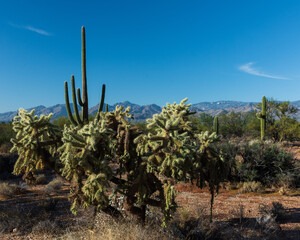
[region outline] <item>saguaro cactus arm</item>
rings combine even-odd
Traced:
[[[101,101],[100,102],[98,112],[102,112],[103,110],[105,95],[105,93],[106,87],[104,83],[102,86],[102,88]]]
[[[102,86],[102,88],[101,99],[99,105],[97,116],[98,121],[99,119],[100,112],[104,111],[103,110],[104,104],[105,95],[105,91],[106,87],[104,83]]]
[[[73,74],[71,77],[72,96],[73,102],[73,108],[75,113],[75,117],[77,121],[78,124],[80,125],[84,124],[83,123],[80,117],[77,105],[77,103],[75,89],[75,80]]]
[[[74,118],[73,117],[70,106],[69,99],[68,88],[68,84],[65,80],[65,98],[66,108],[69,119],[73,125],[76,125],[74,126],[78,125]],[[73,103],[73,105],[77,104],[75,103],[77,102]]]

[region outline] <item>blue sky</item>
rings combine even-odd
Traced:
[[[300,1],[229,0],[191,1],[129,1],[99,1],[11,0],[0,2],[0,112],[16,110],[20,107],[28,108],[40,105],[50,106],[59,103],[64,103],[64,81],[70,81],[70,76],[74,74],[77,87],[81,87],[81,25],[86,26],[88,94],[90,107],[96,105],[100,98],[100,90],[103,83],[107,85],[107,102],[111,104],[127,100],[139,104],[148,104],[155,103],[162,106],[167,102],[177,102],[186,97],[193,103],[222,100],[259,101],[263,95],[280,100],[300,101]]]

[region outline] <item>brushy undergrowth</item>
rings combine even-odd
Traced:
[[[240,193],[252,193],[250,192],[257,193],[262,193],[264,190],[264,188],[262,184],[260,183],[262,182],[258,182],[252,181],[254,182],[244,182],[242,186],[239,190]]]
[[[300,171],[296,164],[293,154],[279,147],[275,144],[262,143],[257,141],[253,142],[239,143],[228,142],[224,142],[218,145],[217,147],[222,153],[223,158],[230,163],[230,167],[231,171],[227,179],[231,182],[260,182],[265,186],[270,186],[277,184],[279,188],[286,184],[290,188],[299,186],[300,182]]]
[[[56,192],[60,190],[62,186],[62,181],[59,179],[54,179],[45,186],[45,192],[49,194],[53,192]]]
[[[0,183],[0,195],[2,195],[8,197],[14,197],[14,196],[25,192],[26,191],[25,187],[19,184],[5,182],[1,182],[3,183]]]
[[[41,185],[47,184],[47,182],[48,182],[45,174],[40,174],[36,176],[35,179],[35,183]]]

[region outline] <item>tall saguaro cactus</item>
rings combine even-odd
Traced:
[[[216,116],[214,117],[213,126],[213,131],[216,132],[217,135],[219,135],[219,124],[218,117]]]
[[[262,98],[261,112],[257,114],[257,117],[260,119],[261,123],[261,140],[263,141],[265,138],[266,122],[266,99],[264,95]]]
[[[71,77],[72,99],[73,101],[73,107],[75,115],[75,120],[72,114],[69,101],[68,90],[68,84],[69,83],[65,82],[65,98],[67,113],[70,120],[72,124],[76,126],[79,125],[87,124],[88,122],[88,98],[87,89],[86,66],[86,53],[85,34],[85,30],[84,26],[82,26],[81,31],[81,36],[82,40],[81,45],[82,45],[81,49],[81,53],[82,59],[81,57],[82,73],[82,98],[81,95],[80,88],[77,89],[77,96],[79,105],[82,107],[82,120],[81,118],[78,110],[76,97],[75,84],[75,80],[73,74]],[[101,99],[98,110],[97,117],[99,116],[99,112],[102,112],[104,103],[105,95],[105,84],[103,84],[102,87],[102,92]]]

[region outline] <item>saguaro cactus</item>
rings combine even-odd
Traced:
[[[266,122],[266,99],[264,95],[262,98],[261,112],[257,114],[257,117],[260,119],[261,123],[261,140],[264,140],[265,138]]]
[[[82,56],[82,91],[82,99],[81,96],[80,88],[77,89],[77,96],[79,105],[82,107],[82,120],[80,116],[77,105],[75,89],[75,80],[73,74],[71,78],[72,95],[73,103],[73,107],[75,115],[75,120],[72,114],[69,101],[68,90],[68,84],[69,83],[65,82],[65,98],[67,113],[70,120],[72,124],[76,126],[79,125],[87,124],[88,122],[88,98],[87,89],[86,66],[86,54],[85,33],[85,29],[83,25],[81,29],[82,43],[82,50],[81,48]],[[105,96],[105,84],[103,84],[102,87],[102,91],[101,100],[99,106],[97,117],[99,116],[99,111],[100,113],[103,109],[104,102]]]
[[[219,124],[218,117],[216,116],[214,117],[213,126],[213,131],[216,132],[217,135],[219,135]]]

